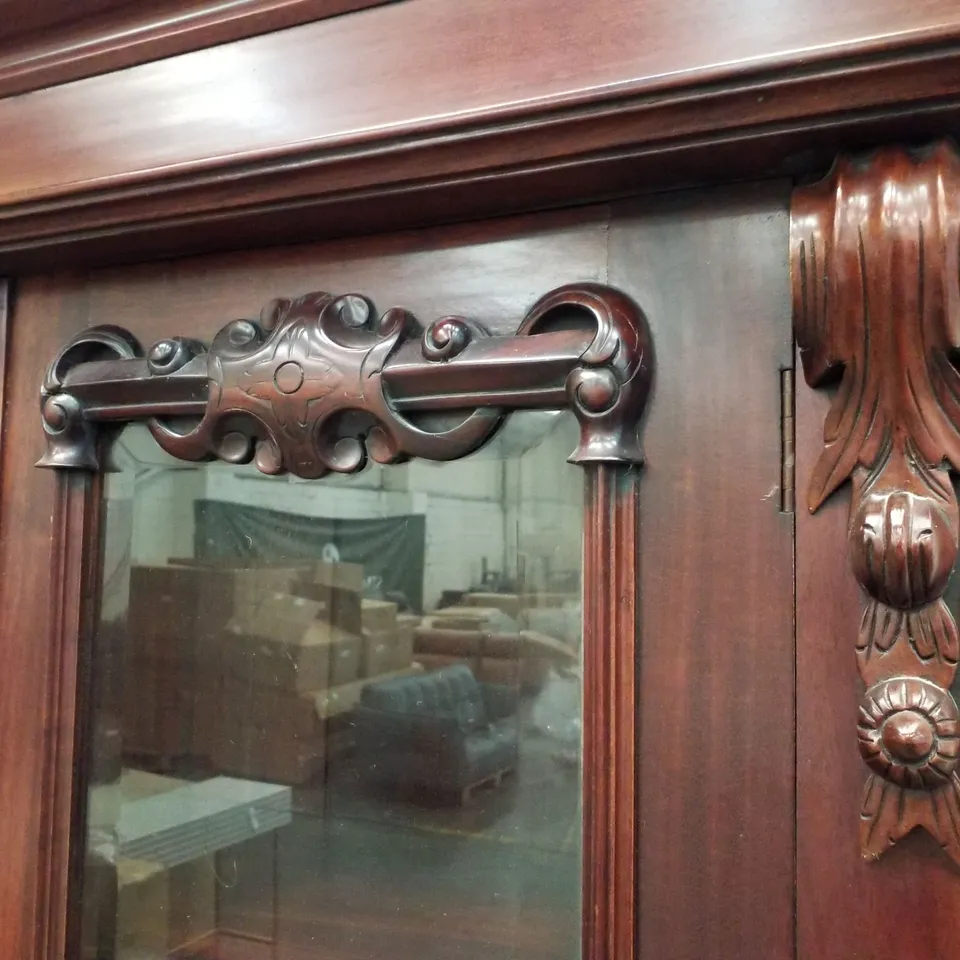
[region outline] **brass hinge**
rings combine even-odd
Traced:
[[[794,406],[795,402],[794,385],[795,370],[784,368],[781,372],[781,414],[780,418],[781,428],[781,512],[793,514],[795,510],[795,417]]]

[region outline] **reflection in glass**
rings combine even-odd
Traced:
[[[564,414],[518,415],[489,447],[464,461],[441,465],[419,462],[308,482],[259,476],[252,467],[185,464],[165,457],[142,427],[128,427],[116,443],[106,485],[105,551],[99,624],[94,647],[92,740],[82,938],[84,958],[149,958],[423,960],[456,958],[574,960],[580,954],[580,697],[582,476],[564,460],[576,443],[576,424]]]

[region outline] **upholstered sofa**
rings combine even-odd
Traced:
[[[354,718],[357,726],[357,754],[361,775],[368,784],[397,789],[417,797],[448,797],[463,803],[474,787],[484,783],[495,783],[518,766],[517,693],[509,687],[479,683],[467,664],[456,664],[436,671],[369,684],[364,690]]]

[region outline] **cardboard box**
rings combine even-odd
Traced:
[[[173,656],[189,655],[205,640],[216,636],[235,614],[250,611],[264,596],[277,592],[289,592],[290,584],[302,574],[302,568],[265,566],[256,568],[223,565],[214,566],[185,558],[176,558],[167,565],[138,565],[131,567],[130,598],[128,610],[129,633],[143,643],[149,638],[164,639],[165,647],[154,652],[160,656],[166,651]]]
[[[505,659],[490,657],[483,657],[476,672],[478,680],[484,683],[497,684],[513,688],[521,687],[522,681],[523,661],[512,659]]]
[[[319,603],[318,617],[348,632],[359,635],[362,624],[361,606],[363,586],[363,567],[355,564],[334,564],[319,562],[314,565],[309,572],[293,583],[291,590],[295,594]]]
[[[358,593],[362,593],[364,585],[364,569],[362,565],[349,563],[331,563],[323,561],[316,561],[303,576],[314,584]]]
[[[455,606],[434,611],[425,621],[429,620],[434,626],[457,630],[474,630],[495,629],[497,620],[502,621],[502,611],[492,607],[481,607]]]
[[[251,683],[290,692],[305,693],[355,681],[360,673],[361,639],[320,622],[309,626],[299,638],[276,640],[262,637],[235,637],[225,642],[221,660],[225,675]]]
[[[360,637],[316,618],[322,606],[316,601],[283,594],[275,594],[262,601],[252,613],[235,617],[228,625],[220,651],[220,663],[224,675],[289,691],[306,692],[351,682],[360,675]]]
[[[289,693],[278,688],[245,682],[227,676],[222,681],[219,714],[215,727],[218,737],[232,738],[237,731],[249,728],[259,731],[267,738],[284,739],[292,737],[303,740],[324,739],[325,725],[317,715],[312,694]]]
[[[115,946],[117,960],[131,960],[144,956],[167,956],[170,938],[168,926],[169,900],[169,883],[167,873],[157,865],[146,861],[124,860],[117,867],[118,886]]]
[[[196,571],[176,566],[149,566],[135,565],[130,569],[130,591],[127,620],[129,634],[146,654],[177,657],[192,654],[200,637],[222,628],[234,612],[229,585],[221,578],[205,578]]]
[[[262,595],[275,592],[288,592],[290,584],[309,574],[312,566],[310,561],[286,561],[282,563],[250,558],[214,558],[204,559],[180,557],[167,560],[169,566],[190,568],[200,572],[201,577],[209,574],[230,585],[235,607],[257,602]]]
[[[203,859],[164,870],[154,863],[122,859],[117,871],[118,884],[116,924],[116,960],[140,960],[144,957],[165,957],[174,951],[212,939],[216,931],[216,878],[211,862]]]
[[[364,630],[362,644],[361,670],[360,677],[365,678],[373,678],[398,668],[396,648],[396,638],[394,632],[372,632]]]
[[[199,728],[196,713],[198,694],[196,683],[197,676],[177,661],[139,656],[134,653],[124,660],[125,682],[121,690],[122,740],[124,755],[142,755],[169,760],[187,756],[203,755],[203,750],[194,735]]]
[[[367,631],[376,632],[383,632],[395,630],[396,625],[398,607],[396,603],[384,601],[363,599],[362,604],[362,628]]]
[[[115,939],[118,958],[140,959],[145,956],[165,956],[188,945],[197,945],[213,936],[216,928],[216,875],[210,860],[203,858],[166,869],[155,863],[143,860],[120,858],[116,868]],[[176,790],[184,781],[136,770],[124,770],[120,784],[123,801],[133,801]]]
[[[211,760],[219,773],[288,785],[302,784],[323,773],[325,766],[325,745],[323,740],[299,738],[293,735],[285,737],[248,727],[235,731],[233,737],[221,737]]]
[[[227,633],[237,636],[246,636],[272,640],[278,643],[296,643],[311,625],[316,623],[322,609],[321,602],[283,592],[274,592],[261,598],[258,604],[233,616],[227,625]]]
[[[506,594],[482,592],[470,592],[463,595],[462,604],[466,606],[492,608],[499,610],[512,618],[516,619],[524,605],[522,598],[516,594]]]
[[[221,685],[220,708],[209,734],[210,761],[219,773],[292,785],[310,780],[323,769],[328,730],[326,723],[318,718],[312,698],[225,676]]]

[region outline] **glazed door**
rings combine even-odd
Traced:
[[[0,842],[11,868],[0,879],[2,957],[420,958],[789,958],[794,956],[794,765],[793,526],[788,468],[792,347],[787,269],[788,185],[772,184],[385,237],[87,273],[19,279],[11,294],[7,334],[0,552],[4,663]],[[42,370],[59,355],[44,386],[43,425],[36,412]]]

